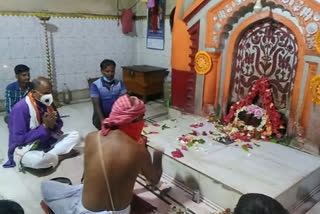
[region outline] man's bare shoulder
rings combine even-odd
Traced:
[[[118,130],[112,130],[105,136],[101,135],[100,138],[101,142],[106,146],[109,145],[113,148],[111,149],[116,149],[118,146],[130,148],[135,151],[141,153],[145,153],[146,151],[145,145],[140,144],[138,143],[126,134],[120,130],[116,129]],[[92,149],[90,148],[92,148],[96,147],[96,143],[98,139],[98,134],[102,134],[97,131],[93,132],[92,132],[87,135],[86,140],[85,146],[87,151]]]
[[[137,142],[122,131],[120,130],[112,130],[108,135],[106,140],[109,140],[113,142],[113,143],[120,144],[123,146],[127,146],[127,148],[131,147],[131,150],[135,150],[134,151],[143,153],[147,151],[146,150],[145,145],[137,143]]]
[[[98,131],[93,131],[95,132],[90,132],[87,136],[86,138],[89,139],[93,138],[92,137],[97,135],[98,133]]]

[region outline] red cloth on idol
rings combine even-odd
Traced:
[[[133,31],[133,13],[131,9],[123,9],[122,12],[121,17],[122,31],[125,35],[126,34]]]
[[[119,97],[113,105],[111,112],[108,118],[105,119],[102,123],[102,127],[101,132],[103,136],[107,135],[111,128],[114,127],[118,127],[130,124],[134,120],[145,113],[146,110],[143,101],[142,101],[136,97],[127,95],[122,95],[124,96]]]

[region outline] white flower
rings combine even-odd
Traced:
[[[234,133],[238,132],[239,131],[238,128],[234,127],[233,127],[230,132],[231,134]]]
[[[245,128],[250,131],[254,130],[254,127],[250,125]]]

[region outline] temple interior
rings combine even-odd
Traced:
[[[145,102],[146,110],[144,117],[145,124],[142,133],[147,139],[147,147],[150,154],[160,148],[164,151],[162,160],[163,174],[157,188],[150,188],[145,178],[139,174],[134,187],[134,194],[155,209],[154,213],[223,214],[229,209],[233,212],[241,196],[250,193],[260,193],[275,199],[291,214],[320,214],[320,99],[320,0],[100,0],[91,1],[81,0],[34,0],[24,1],[14,0],[6,1],[2,0],[0,10],[0,137],[0,200],[12,200],[19,203],[27,214],[46,213],[41,205],[40,183],[44,180],[60,177],[67,177],[75,184],[80,184],[83,172],[85,139],[87,134],[97,130],[92,123],[93,106],[90,88],[94,82],[102,76],[102,68],[98,67],[103,59],[112,59],[115,63],[115,79],[123,81],[128,94],[136,96]],[[54,102],[62,119],[64,133],[75,129],[80,135],[80,143],[75,146],[76,155],[60,162],[55,168],[42,170],[24,169],[18,164],[12,168],[2,168],[8,158],[10,128],[4,121],[6,117],[7,85],[16,81],[15,68],[19,63],[30,67],[30,81],[39,76],[47,77],[52,84]],[[174,211],[177,206],[183,211]],[[17,124],[22,121],[15,121],[11,124]]]

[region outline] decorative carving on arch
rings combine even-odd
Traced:
[[[278,0],[274,1],[276,2],[284,7],[290,11],[292,15],[298,17],[300,25],[303,26],[304,35],[306,44],[307,45],[307,49],[312,50],[316,50],[315,43],[315,37],[317,32],[320,27],[320,4],[318,3],[314,0],[307,0],[303,1],[299,0]]]
[[[320,28],[320,4],[312,0],[303,0],[305,1],[297,0],[267,0],[264,6],[269,6],[272,8],[276,5],[281,7],[290,12],[292,16],[296,17],[299,21],[299,23],[303,30],[304,39],[306,44],[305,50],[315,51],[315,37],[316,33]],[[237,13],[241,8],[253,6],[256,0],[225,0],[220,3],[216,5],[208,11],[207,18],[207,23],[206,46],[208,47],[219,48],[221,39],[224,33],[224,26],[226,26],[231,18],[237,17]]]
[[[298,60],[298,45],[295,37],[291,30],[281,23],[278,23],[271,19],[264,19],[249,26],[239,38],[239,40],[235,48],[234,62],[232,72],[230,102],[236,102],[242,99],[249,93],[252,84],[255,80],[267,77],[272,89],[274,103],[277,109],[286,109],[293,86]]]

